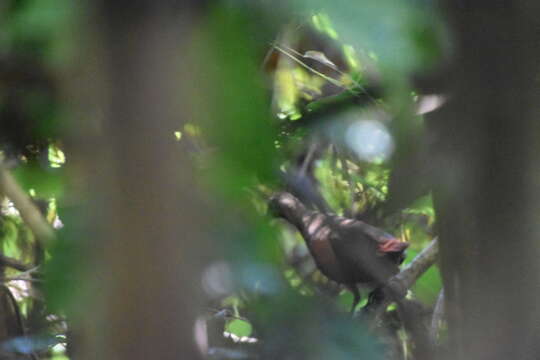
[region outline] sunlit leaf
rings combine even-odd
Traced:
[[[13,174],[17,181],[24,189],[28,190],[33,189],[38,197],[48,198],[53,197],[59,198],[63,195],[64,185],[64,173],[62,169],[46,169],[41,166],[33,164],[28,164],[14,169]]]
[[[240,337],[246,336],[250,336],[252,333],[252,327],[250,323],[246,321],[238,319],[233,319],[226,324],[226,331],[227,331],[236,335]]]
[[[432,62],[439,52],[436,35],[429,36],[424,34],[436,34],[438,29],[434,20],[433,12],[429,13],[426,4],[422,7],[412,1],[389,0],[352,2],[344,0],[336,0],[331,3],[320,0],[300,0],[295,2],[302,10],[319,14],[327,14],[337,32],[344,42],[352,45],[359,51],[376,53],[382,67],[400,72],[413,70]],[[317,23],[321,23],[320,18]]]

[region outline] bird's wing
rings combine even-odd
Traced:
[[[349,219],[345,220],[336,218],[334,225],[334,231],[332,232],[331,243],[335,253],[342,266],[349,275],[354,278],[356,282],[368,282],[383,283],[391,276],[399,270],[397,261],[392,261],[392,257],[384,255],[395,252],[402,252],[406,246],[396,238],[381,230],[364,223]]]
[[[350,228],[336,226],[330,239],[331,244],[338,260],[348,277],[355,282],[365,283],[372,282],[377,279],[379,271],[377,258],[382,259],[376,255],[377,244],[363,233],[360,233]]]
[[[378,250],[381,254],[392,253],[400,253],[407,249],[410,243],[404,242],[392,235],[379,228],[370,225],[364,222],[358,220],[348,219],[341,217],[336,217],[336,220],[339,226],[349,229],[349,231],[354,232],[362,233],[369,237],[378,243]]]
[[[379,243],[378,250],[382,253],[384,254],[389,253],[401,253],[407,249],[409,245],[409,243],[401,241],[397,238],[393,237],[382,243]]]

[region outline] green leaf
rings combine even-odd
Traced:
[[[13,171],[13,174],[19,184],[26,190],[34,189],[35,193],[39,197],[49,198],[53,197],[57,198],[62,196],[64,187],[64,183],[63,170],[58,168],[56,169],[47,169],[35,164],[28,164],[19,167]]]
[[[426,6],[422,7],[410,1],[394,0],[360,1],[337,0],[330,2],[322,0],[300,0],[295,2],[299,9],[306,12],[327,14],[330,21],[344,43],[350,44],[367,55],[371,52],[376,54],[379,64],[392,72],[409,72],[431,63],[439,53],[439,46],[436,35],[439,31],[433,9]]]
[[[196,40],[197,47],[204,47],[194,51],[204,56],[198,61],[201,65],[200,79],[208,79],[197,90],[204,90],[201,94],[194,96],[194,100],[199,102],[198,108],[204,109],[201,121],[203,134],[210,142],[211,146],[217,147],[211,170],[207,174],[207,178],[223,193],[237,201],[245,198],[245,190],[259,181],[272,182],[275,178],[275,150],[274,143],[276,132],[272,125],[272,120],[270,116],[268,99],[255,52],[256,48],[251,36],[251,29],[247,20],[247,15],[238,9],[222,7],[213,10],[205,23],[207,31]]]
[[[248,322],[243,320],[237,319],[236,319],[229,321],[226,325],[225,330],[236,335],[240,337],[249,336],[252,334],[252,325]]]
[[[92,283],[91,286],[81,286],[80,280],[89,268],[89,266],[86,246],[92,243],[93,238],[97,236],[93,230],[83,222],[85,212],[82,208],[72,207],[60,207],[57,212],[65,224],[65,226],[57,232],[57,238],[49,250],[50,258],[45,264],[45,289],[47,300],[47,304],[52,311],[61,311],[72,310],[76,300],[80,300],[82,294],[89,290],[89,288],[96,285]]]

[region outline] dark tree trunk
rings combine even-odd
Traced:
[[[537,359],[540,355],[539,331],[540,327],[538,304],[540,289],[540,96],[539,88],[540,42],[540,2],[526,0],[504,1],[463,1],[449,0],[444,2],[453,33],[456,56],[452,77],[452,100],[434,122],[438,138],[437,143],[435,202],[439,222],[441,263],[448,309],[451,359]]]
[[[77,341],[73,346],[76,359],[196,359],[200,356],[195,346],[193,328],[199,303],[198,288],[203,220],[201,200],[197,193],[193,168],[181,144],[175,141],[174,134],[191,115],[189,92],[190,61],[187,56],[198,1],[186,2],[142,0],[138,1],[102,1],[91,3],[88,20],[93,25],[88,33],[92,46],[85,59],[89,69],[87,82],[78,82],[80,96],[90,95],[92,107],[80,110],[84,116],[75,131],[72,143],[72,161],[77,169],[76,180],[87,181],[78,191],[87,191],[87,200],[99,235],[91,246],[95,254],[90,282],[96,285],[97,291],[89,294],[84,317],[75,328]]]

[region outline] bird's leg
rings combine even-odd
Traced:
[[[362,310],[363,313],[366,314],[372,313],[374,311],[384,302],[385,296],[384,298],[384,293],[381,287],[379,287],[375,289],[369,294],[367,303]]]
[[[360,293],[356,285],[357,284],[349,284],[345,286],[348,288],[346,289],[350,290],[353,295],[353,301],[352,306],[350,311],[351,315],[354,315],[354,312],[356,307],[360,301],[361,297]]]

